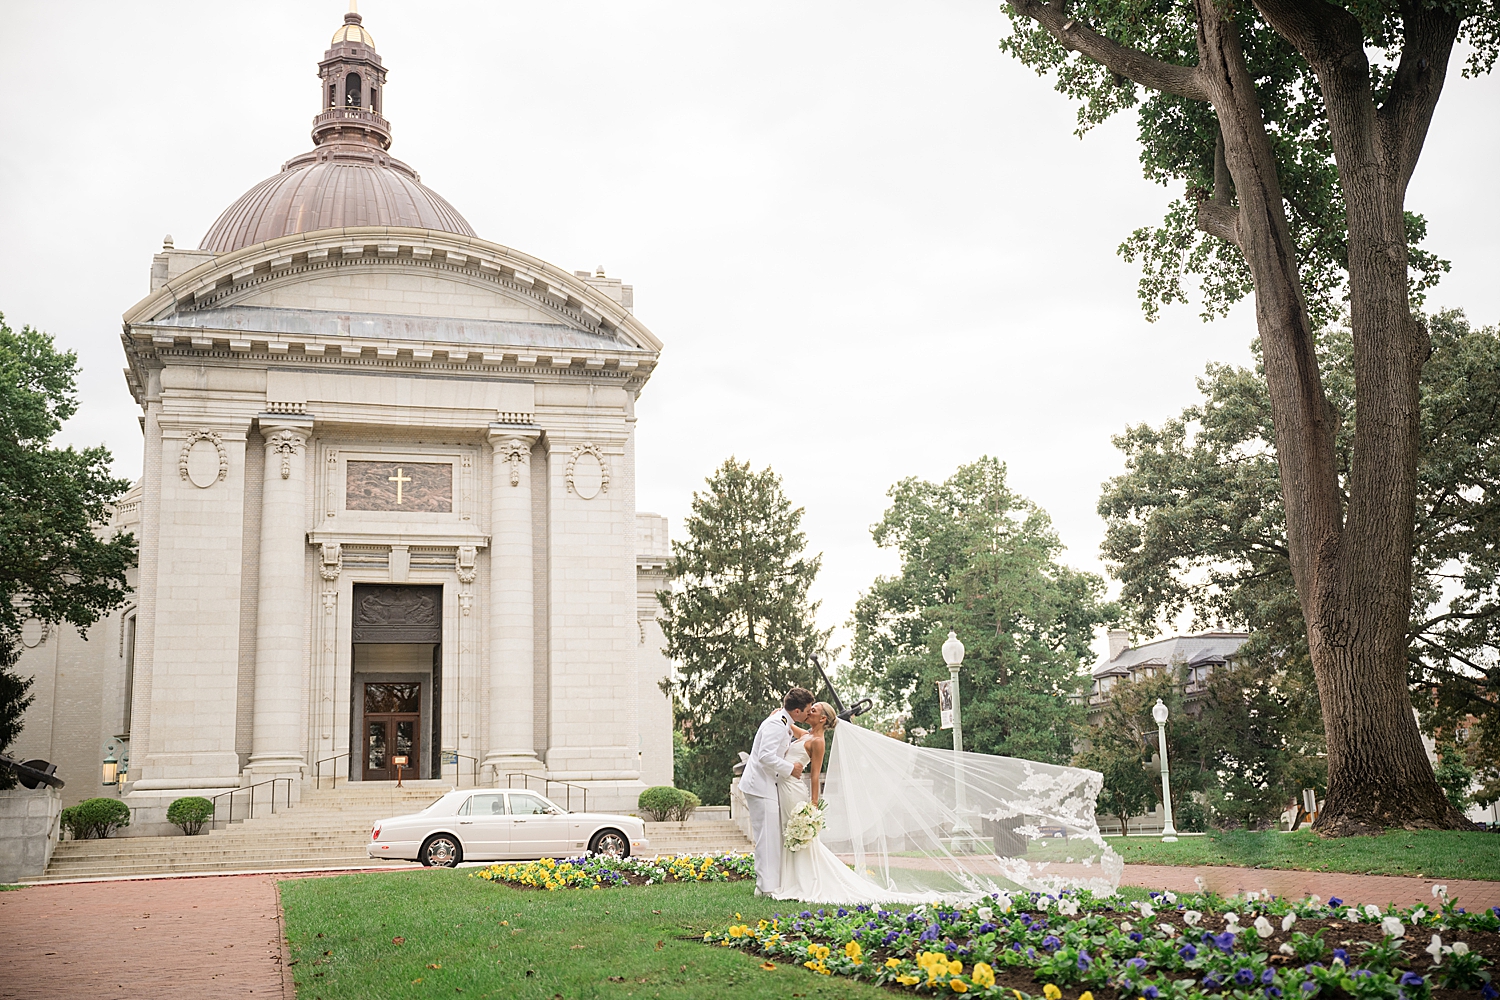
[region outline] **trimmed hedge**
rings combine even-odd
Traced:
[[[117,828],[130,825],[130,815],[128,806],[118,799],[99,797],[86,800],[78,805],[63,810],[60,818],[61,826],[72,834],[74,839],[101,839],[109,837]]]
[[[213,813],[213,804],[205,797],[183,797],[173,801],[169,807],[166,815],[168,822],[180,827],[186,836],[198,835]]]
[[[654,786],[643,791],[638,800],[638,807],[647,819],[654,822],[673,821],[685,821],[701,803],[700,798],[692,792],[669,786]]]

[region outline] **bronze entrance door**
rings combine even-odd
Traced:
[[[364,683],[364,717],[365,739],[362,779],[366,781],[396,780],[397,774],[394,758],[401,755],[407,758],[403,771],[405,777],[420,778],[420,683]]]

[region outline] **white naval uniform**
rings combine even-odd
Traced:
[[[783,834],[777,787],[778,779],[792,775],[793,765],[785,756],[792,740],[791,720],[785,709],[778,709],[760,725],[738,786],[746,799],[754,845],[757,894],[766,895],[780,889]]]

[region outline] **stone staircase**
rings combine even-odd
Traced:
[[[101,840],[60,842],[46,871],[27,882],[258,871],[284,871],[388,867],[409,862],[383,862],[364,853],[375,820],[419,811],[452,787],[442,781],[412,781],[399,788],[389,783],[340,783],[337,788],[305,789],[294,807],[235,823],[195,837],[117,837]],[[651,854],[747,853],[753,848],[735,824],[710,812],[709,818],[677,823],[646,823]]]
[[[440,781],[415,781],[398,788],[389,783],[341,783],[337,789],[306,789],[294,807],[235,823],[195,837],[116,837],[102,840],[66,841],[59,843],[45,873],[27,880],[33,882],[116,877],[142,877],[203,873],[385,867],[390,865],[365,854],[371,828],[377,819],[419,811],[452,787]]]

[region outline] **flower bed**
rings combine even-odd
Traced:
[[[701,855],[683,855],[645,859],[586,856],[563,860],[547,859],[530,862],[505,862],[492,865],[474,872],[473,877],[519,887],[549,890],[570,889],[600,889],[671,882],[728,882],[754,878],[753,856],[726,854],[717,856]]]
[[[1232,898],[1153,893],[1150,902],[1128,903],[1067,891],[1060,897],[1024,893],[989,896],[983,905],[961,909],[931,904],[907,912],[868,907],[824,909],[706,932],[703,941],[797,963],[819,974],[848,976],[921,992],[1032,999],[1034,992],[1049,1000],[1189,1000],[1206,996],[1251,1000],[1442,1000],[1446,998],[1498,999],[1489,971],[1500,955],[1500,908],[1469,914],[1442,896],[1433,905],[1408,908],[1349,907],[1337,899],[1293,901],[1255,894]]]

